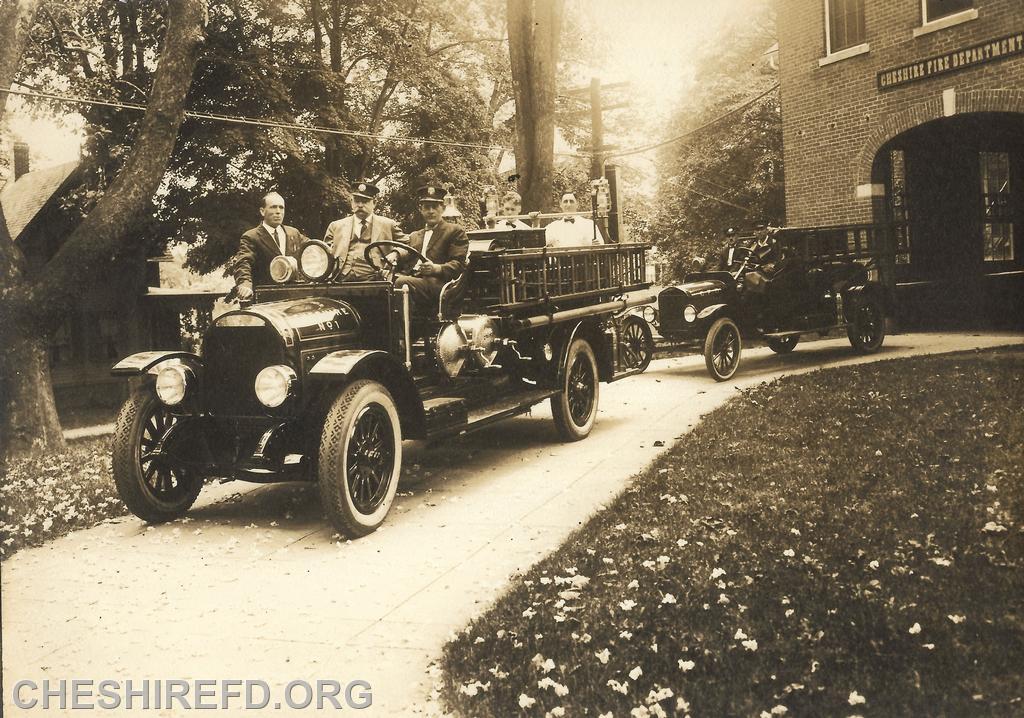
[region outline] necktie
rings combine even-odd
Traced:
[[[575,218],[573,217],[568,217],[564,220],[568,223],[573,224],[575,220]]]

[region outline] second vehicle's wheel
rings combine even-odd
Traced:
[[[780,338],[768,338],[766,341],[768,347],[776,354],[788,354],[794,349],[799,341],[799,334]]]
[[[726,316],[716,320],[707,333],[704,343],[703,352],[707,369],[713,378],[717,381],[726,381],[734,375],[739,365],[742,346],[741,336],[738,328],[734,321]]]
[[[385,387],[375,381],[359,380],[346,387],[333,403],[325,419],[319,453],[318,483],[323,505],[332,524],[345,535],[355,538],[369,534],[382,524],[394,500],[401,469],[402,439],[398,413],[393,399]]]
[[[865,297],[859,305],[854,308],[850,324],[847,329],[848,337],[855,350],[861,353],[872,353],[878,350],[884,341],[885,333],[884,313],[880,302],[872,297]]]
[[[645,371],[652,359],[654,350],[653,334],[647,321],[636,315],[629,315],[623,320],[620,338],[620,349],[624,369],[631,370]]]
[[[556,427],[561,437],[567,441],[579,441],[590,434],[596,419],[599,395],[599,378],[595,355],[590,345],[586,340],[578,338],[572,341],[567,353],[565,369],[559,393],[551,398],[551,407]]]
[[[175,519],[185,514],[195,501],[202,488],[202,477],[177,466],[166,456],[155,456],[154,452],[180,421],[156,396],[152,386],[143,386],[136,390],[123,405],[117,418],[112,443],[112,473],[120,498],[134,515],[150,523],[161,523]]]

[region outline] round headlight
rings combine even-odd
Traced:
[[[303,245],[300,251],[298,266],[300,272],[309,280],[316,282],[325,280],[333,270],[334,260],[330,247],[322,241],[312,240]]]
[[[158,397],[165,405],[172,406],[178,405],[183,401],[186,394],[190,376],[190,372],[184,366],[171,364],[159,370],[156,377],[155,390]]]
[[[692,305],[688,305],[684,308],[683,315],[686,322],[694,322],[697,317],[697,312],[696,308]]]
[[[271,278],[275,283],[284,283],[288,282],[295,276],[297,269],[297,260],[290,256],[278,255],[271,260],[269,269]]]
[[[256,377],[254,384],[255,392],[258,399],[263,405],[269,408],[275,408],[281,406],[290,395],[293,385],[297,378],[295,373],[290,367],[283,365],[272,365],[261,370]]]
[[[652,323],[656,320],[657,316],[655,308],[651,305],[644,305],[641,311],[641,315],[648,323]]]

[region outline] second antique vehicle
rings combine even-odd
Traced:
[[[860,234],[853,231],[835,237],[770,227],[761,238],[740,240],[723,252],[717,270],[692,272],[685,277],[683,283],[663,289],[658,296],[659,333],[670,342],[696,346],[703,353],[708,372],[717,381],[729,380],[738,369],[744,339],[762,338],[773,351],[782,355],[793,350],[803,334],[815,333],[823,336],[834,330],[845,330],[855,350],[866,353],[877,351],[883,342],[889,304],[882,284],[868,277],[883,254]]]
[[[137,353],[114,365],[113,374],[140,379],[118,418],[113,443],[113,474],[121,497],[133,513],[151,523],[172,520],[188,511],[208,477],[267,482],[295,480],[317,482],[327,516],[338,530],[351,537],[368,534],[382,524],[394,500],[401,472],[403,439],[433,440],[464,433],[522,413],[549,399],[558,435],[569,442],[586,438],[596,421],[600,385],[644,370],[652,352],[649,327],[625,309],[652,299],[647,292],[632,300],[626,293],[644,289],[645,244],[619,244],[551,250],[543,246],[543,229],[516,232],[470,232],[471,253],[465,273],[445,286],[435,307],[412,307],[408,290],[395,287],[395,263],[425,259],[407,244],[372,242],[364,254],[381,269],[380,281],[342,282],[330,247],[316,239],[303,244],[298,262],[277,256],[270,269],[276,284],[256,287],[255,304],[217,317],[204,334],[200,353],[172,350]]]

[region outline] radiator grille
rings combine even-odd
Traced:
[[[266,366],[277,364],[292,365],[286,356],[283,340],[276,330],[269,326],[215,326],[206,333],[203,350],[205,410],[217,416],[258,416],[266,414],[266,409],[256,398],[254,388],[255,376]]]

